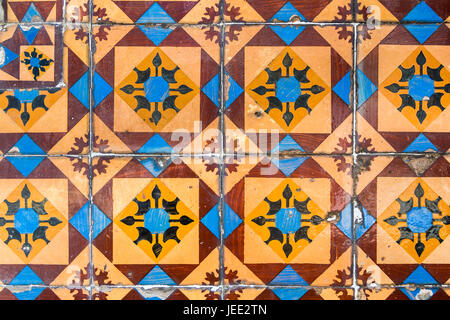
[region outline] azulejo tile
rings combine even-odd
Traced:
[[[410,299],[429,298],[439,290],[431,288],[429,292],[415,285],[426,284],[438,286],[448,282],[449,278],[447,252],[450,217],[448,206],[449,164],[448,157],[431,158],[424,156],[419,157],[397,156],[395,157],[376,157],[374,163],[379,163],[374,174],[367,173],[360,178],[365,187],[358,188],[359,209],[361,224],[356,228],[361,230],[358,234],[358,265],[366,276],[360,278],[360,285],[376,284],[381,285],[412,285],[407,289],[400,289]],[[384,158],[381,162],[376,158]]]
[[[170,154],[175,148],[178,152],[191,144],[192,140],[207,128],[218,130],[218,112],[217,99],[219,92],[218,80],[219,72],[219,45],[205,36],[200,28],[186,27],[165,28],[146,26],[113,26],[107,31],[108,35],[106,40],[97,42],[97,50],[95,56],[96,68],[94,76],[94,124],[95,135],[108,142],[108,148],[103,152]],[[202,153],[202,148],[189,150],[190,153]],[[100,27],[94,29],[94,33],[100,32]]]
[[[84,84],[82,74],[88,74],[88,45],[76,43],[73,30],[66,30],[64,37],[64,46],[57,53],[57,57],[50,54],[52,46],[45,46],[47,54],[52,56],[55,60],[42,76],[46,78],[47,72],[62,75],[62,70],[56,71],[57,58],[64,67],[64,86],[45,87],[38,81],[33,80],[34,84],[27,81],[18,81],[16,85],[8,82],[12,89],[1,90],[0,97],[0,121],[1,125],[0,132],[1,139],[0,150],[2,154],[44,155],[49,154],[86,154],[88,150],[87,140],[89,117],[89,109],[82,103],[89,96],[87,78]],[[18,58],[10,63],[21,63]],[[32,45],[28,50],[33,54],[34,50]],[[81,140],[86,142],[83,148]],[[37,33],[42,35],[44,29]],[[30,62],[34,59],[31,54]]]
[[[344,287],[351,283],[352,275],[350,266],[351,260],[351,246],[352,212],[351,208],[352,180],[350,176],[337,172],[335,158],[322,156],[300,157],[291,156],[278,159],[253,159],[249,157],[235,162],[237,172],[241,172],[242,164],[247,164],[244,173],[237,178],[225,176],[225,203],[224,215],[225,259],[226,275],[233,276],[233,281],[243,285],[295,286],[291,290],[273,289],[273,293],[280,299],[299,299],[304,295],[310,299],[348,299],[354,297],[351,291],[332,287]],[[263,289],[249,291],[245,298],[253,299],[261,295],[269,297],[271,293]],[[311,287],[325,287],[319,294],[304,288],[294,288],[296,286]],[[281,169],[286,165],[296,167],[288,173],[284,173]]]
[[[215,231],[219,229],[218,223],[204,217],[218,205],[218,175],[214,187],[205,183],[202,176],[190,169],[191,164],[200,160],[192,158],[175,158],[157,175],[152,175],[152,170],[148,169],[151,162],[156,164],[167,161],[167,157],[125,158],[102,158],[97,161],[105,160],[106,168],[103,172],[95,176],[93,190],[94,194],[93,233],[94,256],[93,263],[109,274],[110,284],[145,285],[201,285],[204,280],[202,270],[206,269],[214,271],[219,268],[218,241]]]
[[[360,87],[357,122],[357,130],[362,139],[370,140],[373,146],[372,151],[383,152],[446,152],[450,149],[447,115],[450,101],[448,60],[449,34],[448,26],[435,24],[431,28],[426,25],[411,25],[383,26],[379,29],[373,30],[373,37],[378,39],[376,43],[362,42],[358,58],[359,62],[358,68],[364,76],[357,80]],[[361,145],[361,149],[366,148]]]
[[[2,22],[14,23],[31,24],[50,22],[58,22],[62,21],[63,8],[64,4],[64,0],[51,0],[47,1],[31,0],[26,1],[20,0],[4,0],[2,3]]]
[[[352,129],[351,69],[352,62],[351,55],[352,49],[350,43],[339,44],[339,50],[334,45],[327,32],[337,33],[334,27],[317,27],[305,26],[287,29],[276,26],[245,26],[237,38],[226,38],[228,42],[225,47],[226,74],[225,79],[225,119],[228,138],[235,137],[239,142],[229,144],[246,153],[282,153],[286,151],[300,153],[351,153],[351,149],[340,146],[342,138],[350,142]]]
[[[2,285],[23,286],[18,290],[10,290],[14,297],[20,300],[32,300],[50,293],[44,285],[66,286],[76,284],[76,269],[87,265],[89,261],[88,248],[88,241],[79,231],[89,227],[89,220],[74,222],[73,218],[82,207],[88,204],[87,192],[89,183],[86,177],[76,185],[72,182],[74,178],[70,172],[64,173],[56,167],[53,161],[58,161],[63,159],[49,158],[23,157],[7,157],[0,160],[0,181],[2,188],[0,210],[0,281]],[[24,175],[23,168],[31,171]],[[34,287],[26,288],[30,285],[37,285]]]

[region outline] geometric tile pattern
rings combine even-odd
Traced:
[[[121,1],[117,0],[3,0],[1,10],[5,27],[0,36],[0,300],[439,300],[450,300],[450,267],[450,130],[449,7],[444,0],[276,0]]]

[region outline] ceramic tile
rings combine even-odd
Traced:
[[[1,18],[2,22],[28,24],[33,24],[49,22],[57,22],[62,21],[64,0],[50,0],[46,1],[38,0],[3,0],[1,4]]]
[[[414,286],[420,284],[438,285],[448,283],[450,277],[448,256],[450,213],[448,205],[449,172],[450,168],[448,157],[406,156],[372,157],[372,164],[369,170],[360,175],[357,188],[359,203],[357,211],[361,222],[357,227],[358,263],[362,276],[359,281],[361,285],[379,284],[384,285],[409,285]],[[411,299],[420,299],[419,295],[425,294],[424,288],[417,288],[405,293]],[[432,294],[437,291],[430,289]]]
[[[96,67],[94,77],[94,126],[95,136],[104,141],[103,152],[127,153],[158,153],[169,154],[173,152],[202,153],[202,148],[196,142],[208,131],[217,131],[219,121],[218,117],[219,107],[217,101],[219,93],[218,79],[219,75],[219,46],[213,41],[206,38],[201,29],[189,27],[176,27],[167,29],[145,26],[113,26],[105,31],[107,35],[106,41],[98,38],[95,56]],[[94,35],[102,32],[102,27],[94,28]]]
[[[292,157],[261,159],[244,158],[234,162],[235,171],[225,177],[226,202],[224,211],[225,265],[225,277],[229,277],[230,284],[236,283],[246,285],[341,287],[348,286],[352,278],[350,266],[352,249],[351,245],[352,211],[351,207],[352,181],[350,176],[338,171],[336,167],[336,158],[322,156],[304,157]],[[322,291],[316,294],[310,292],[306,297],[328,299],[346,299],[353,296],[346,290],[337,288]],[[298,299],[307,293],[308,289],[285,289],[281,288],[274,291],[276,297],[284,299]],[[243,295],[243,299],[254,299],[265,292],[264,288],[248,291],[248,295]],[[289,167],[289,173],[282,170]]]
[[[359,91],[358,100],[357,131],[361,141],[358,149],[367,152],[449,152],[450,130],[448,124],[448,107],[450,103],[449,86],[450,77],[448,53],[450,42],[450,32],[447,25],[387,25],[371,31],[371,39],[362,40],[359,51],[358,80]]]
[[[225,47],[225,124],[228,138],[227,145],[245,153],[255,154],[260,153],[268,154],[292,152],[297,153],[351,153],[352,115],[351,87],[352,47],[350,42],[335,43],[333,37],[336,33],[335,27],[292,27],[287,28],[276,26],[247,26],[240,29],[235,38],[232,27],[228,27],[226,35],[227,43]]]
[[[206,271],[219,269],[218,240],[217,234],[219,227],[217,208],[218,198],[218,176],[215,183],[208,176],[207,183],[203,181],[202,170],[197,173],[190,167],[205,167],[200,159],[186,158],[150,157],[146,158],[94,158],[94,166],[102,161],[105,169],[95,173],[93,184],[94,201],[93,218],[94,222],[93,231],[93,264],[104,272],[108,273],[108,284],[115,285],[201,285]],[[153,166],[163,162],[167,164],[158,175],[152,173]]]
[[[83,231],[90,227],[87,219],[79,219],[88,203],[88,180],[86,176],[77,177],[73,171],[57,169],[63,163],[70,163],[72,159],[64,158],[24,157],[7,157],[0,160],[0,185],[2,186],[0,210],[0,281],[2,285],[23,286],[16,291],[10,289],[15,297],[22,300],[34,299],[43,293],[45,284],[59,286],[77,284],[76,270],[87,265],[89,261],[88,248],[88,239],[83,235]],[[27,285],[36,285],[36,287],[26,288]],[[28,172],[24,173],[22,168],[27,168]]]
[[[62,70],[56,71],[57,59],[62,60],[64,69],[64,81],[62,86],[57,86],[52,82],[53,87],[46,87],[49,82],[31,81],[6,81],[10,89],[0,90],[0,124],[0,152],[4,154],[44,155],[49,154],[87,154],[87,140],[89,117],[89,109],[81,102],[86,101],[89,93],[87,85],[88,65],[88,47],[82,42],[76,41],[75,30],[67,30],[64,35],[64,45],[61,52],[50,53],[52,46],[38,46],[55,60],[41,77],[45,77],[49,74],[62,74]],[[16,64],[21,68],[23,64],[17,58],[4,67]],[[26,50],[34,53],[34,46],[30,46]],[[14,79],[2,69],[9,78]],[[30,74],[29,70],[22,70]],[[39,34],[43,35],[44,29]],[[19,32],[17,28],[14,34]],[[29,61],[35,58],[25,59]],[[8,42],[13,40],[14,36]]]
[[[450,134],[448,123],[449,87],[449,8],[443,0],[191,0],[45,0],[2,0],[0,20],[6,23],[0,35],[0,262],[0,300],[450,300],[449,244]]]

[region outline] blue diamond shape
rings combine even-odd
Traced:
[[[435,13],[423,0],[409,12],[402,21],[411,22],[426,22],[439,23],[443,21],[440,16]],[[439,27],[439,25],[432,24],[428,25],[419,25],[409,24],[405,26],[408,30],[420,43],[424,43]]]
[[[296,26],[271,26],[271,28],[288,46],[306,27]],[[302,21],[306,21],[306,19],[289,1],[272,17],[271,21],[279,21],[286,22],[290,21],[291,17],[295,15],[299,17]]]
[[[439,25],[416,25],[410,24],[412,25],[404,25],[407,30],[422,44],[439,28]]]
[[[219,102],[219,76],[218,74],[213,78],[203,87],[202,92],[218,107],[220,107]],[[228,108],[243,92],[243,90],[229,74],[225,72],[225,81],[228,81],[228,97],[226,97],[225,108]]]
[[[428,273],[426,269],[420,266],[410,274],[410,276],[402,284],[412,284],[417,285],[426,284],[431,285],[439,283]],[[407,295],[410,300],[415,300],[419,299],[418,294],[424,289],[418,288],[412,291],[408,290],[405,288],[401,288],[400,290]],[[432,293],[430,297],[438,290],[430,288],[426,290],[428,290]]]
[[[159,134],[155,134],[152,138],[147,141],[137,152],[138,153],[164,154],[168,155],[172,154],[172,148]],[[159,157],[161,158],[150,157],[143,159],[139,159],[139,162],[149,171],[156,177],[160,174],[170,165],[172,161],[170,156],[165,157]]]
[[[422,132],[404,151],[405,152],[423,152],[427,151],[430,152],[435,151],[433,152],[438,152],[438,150],[431,142]]]
[[[16,169],[22,173],[25,177],[29,175],[44,159],[44,157],[38,157],[34,156],[32,157],[9,157],[8,160],[13,164]],[[11,149],[10,151],[14,150],[16,152],[30,154],[35,155],[46,154],[29,136],[25,134]]]
[[[348,106],[350,103],[350,95],[351,87],[350,72],[349,72],[334,86],[333,90]]]
[[[350,202],[342,211],[340,215],[340,219],[336,226],[348,237],[352,240],[352,205]],[[358,240],[375,222],[375,218],[369,214],[365,208],[361,206],[362,210],[362,218],[363,216],[362,224],[358,224],[356,228],[356,236]]]
[[[307,160],[307,157],[302,157],[284,158],[280,159],[275,156],[284,151],[290,151],[294,150],[297,151],[304,152],[304,150],[289,134],[272,150],[272,155],[274,155],[272,162],[287,176],[291,175],[303,162]]]
[[[70,223],[89,241],[89,231],[90,233],[89,224],[89,203],[87,203],[70,219]],[[93,240],[112,222],[94,203],[92,211],[93,227]]]
[[[68,90],[89,110],[89,72],[87,72]],[[112,91],[112,87],[97,73],[95,71],[93,78],[93,98],[94,96],[93,109]]]
[[[224,237],[225,239],[242,223],[242,219],[225,203],[224,218]],[[201,220],[204,225],[218,238],[220,238],[220,232],[219,228],[220,222],[220,218],[218,210],[218,205],[217,205],[209,211]]]
[[[270,283],[270,285],[277,286],[293,285],[302,286],[307,286],[308,284],[292,267],[288,265],[285,269],[280,272]],[[308,290],[303,288],[279,288],[271,290],[282,300],[297,300],[301,298]]]
[[[176,285],[176,284],[159,266],[155,266],[139,283],[141,285]]]
[[[145,24],[148,23],[173,23],[175,22],[159,4],[155,2],[137,21],[137,23]],[[144,34],[157,46],[174,30],[171,28],[164,28],[159,26],[153,27],[143,26],[139,25],[139,27]]]
[[[10,285],[40,285],[44,284],[42,281],[34,272],[29,266],[25,266],[25,267],[10,283]],[[44,289],[43,287],[31,287],[30,289],[18,290],[12,293],[20,300],[33,300],[39,296]]]
[[[221,107],[219,105],[219,75],[217,75],[214,77],[203,87],[202,91],[217,107]]]
[[[373,83],[362,71],[358,69],[357,71],[358,91],[358,108],[378,89]],[[334,86],[333,90],[345,103],[349,105],[350,103],[351,84],[350,71]]]
[[[18,58],[18,55],[4,46],[2,45],[0,45],[0,52],[3,51],[4,59],[2,64],[0,64],[0,68],[2,68],[8,64],[12,61]]]
[[[32,2],[21,21],[22,22],[30,23],[38,21],[43,21],[42,17],[33,3]],[[27,40],[29,44],[32,44],[36,36],[40,29],[33,26],[33,27],[25,29],[21,26],[19,25],[22,32]]]

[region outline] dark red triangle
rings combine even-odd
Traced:
[[[137,290],[133,289],[125,295],[122,299],[123,300],[145,300],[142,296]]]
[[[165,265],[161,264],[160,266],[163,271],[167,273],[168,276],[172,279],[178,284],[179,284],[198,266],[196,265],[177,264],[171,265]]]
[[[271,30],[270,27],[264,27],[248,42],[246,46],[286,46],[285,42],[280,38],[276,35],[276,33]]]
[[[443,157],[440,157],[429,167],[422,176],[427,177],[449,177],[450,175],[450,165],[448,161]]]
[[[43,282],[48,285],[52,283],[55,279],[67,266],[65,265],[30,265],[30,267]]]
[[[209,186],[205,184],[202,180],[199,180],[199,198],[200,201],[199,216],[201,220],[215,205],[217,205],[219,198],[215,192],[211,190]]]
[[[46,29],[41,27],[37,34],[36,35],[35,39],[33,41],[33,45],[52,45],[53,43],[48,34]]]
[[[0,149],[2,153],[7,153],[20,139],[25,134],[21,133],[0,133]]]
[[[327,172],[313,159],[311,158],[307,158],[291,175],[291,177],[296,178],[331,178]]]
[[[450,149],[450,133],[427,133],[429,132],[423,134],[431,141],[433,145],[437,147],[440,152],[445,152]]]
[[[113,218],[113,214],[112,195],[112,180],[109,180],[94,196],[94,202],[97,207],[106,215],[111,219]]]
[[[241,224],[226,238],[225,243],[226,246],[239,260],[244,261],[244,246],[242,245],[244,242],[244,224]]]
[[[88,200],[70,181],[68,181],[68,199],[69,215],[69,219],[70,219],[86,204]]]
[[[333,262],[341,256],[352,245],[352,241],[337,227],[335,225],[331,224],[331,259],[329,259]]]
[[[29,137],[37,144],[47,153],[48,153],[51,148],[67,133],[63,132],[47,132],[45,133],[28,133]],[[58,108],[60,106],[56,105],[55,104],[54,108]]]
[[[115,178],[154,178],[151,174],[145,167],[141,165],[137,159],[133,158],[115,175]]]
[[[154,1],[114,1],[114,5],[115,4],[134,22],[135,22],[153,5]]]
[[[202,261],[215,249],[219,246],[219,241],[213,233],[205,226],[201,223],[199,223],[199,243],[201,243],[199,250],[199,255],[200,261]]]
[[[244,113],[245,111],[244,94],[241,94],[225,111],[226,115],[236,126],[242,130],[244,130],[245,126],[245,118]],[[258,111],[256,114],[259,116],[266,116],[266,115]]]
[[[8,284],[22,271],[25,266],[26,265],[18,265],[12,264],[10,265],[0,265],[0,274],[1,278],[0,279],[4,284]],[[10,253],[13,254],[15,253]]]
[[[166,300],[190,300],[178,289],[174,291]]]
[[[398,157],[395,157],[389,164],[378,176],[381,177],[414,177],[415,175],[413,171]]]
[[[6,289],[1,290],[0,293],[0,300],[18,300],[16,296],[9,291],[9,290],[5,288]]]
[[[191,169],[183,162],[176,164],[172,162],[159,176],[159,178],[172,178],[176,177],[191,178],[198,178],[197,174]],[[181,159],[177,159],[178,161],[182,161]]]
[[[418,41],[405,27],[401,25],[397,25],[391,33],[384,38],[381,42],[380,44],[406,45],[419,45]]]
[[[313,27],[309,26],[307,26],[292,42],[289,46],[329,46],[329,44]]]
[[[177,27],[158,45],[161,47],[171,47],[169,46],[178,47],[199,47],[199,45],[183,28],[179,27]]]
[[[69,247],[69,261],[72,262],[81,252],[88,244],[88,240],[87,240],[80,234],[77,229],[70,224],[69,225],[69,240],[70,238]]]
[[[198,4],[198,1],[183,1],[181,6],[180,2],[174,1],[167,1],[163,2],[159,2],[159,5],[177,22],[178,22],[189,12],[190,12],[193,7]]]
[[[134,284],[138,284],[154,267],[154,265],[148,265],[142,264],[138,265],[130,264],[122,265],[124,264],[115,264],[115,267],[121,271],[123,275],[124,275]]]
[[[94,239],[93,243],[96,248],[108,259],[112,262],[113,256],[113,242],[112,244],[113,224],[111,223]]]
[[[291,133],[290,135],[305,151],[309,153],[313,153],[317,148],[329,135],[330,134],[319,134],[297,133]]]
[[[275,263],[265,263],[263,264],[246,264],[247,267],[261,280],[266,284],[270,283],[286,266],[285,264]]]
[[[373,261],[377,261],[377,252],[376,248],[377,244],[375,240],[373,239],[377,239],[377,224],[373,224],[358,240],[357,243],[360,249],[362,249]]]
[[[387,276],[396,284],[402,284],[406,279],[418,266],[417,264],[378,264],[378,265]]]
[[[47,300],[45,301],[52,300],[62,300],[49,288],[45,288],[42,292],[35,300]]]
[[[29,174],[28,178],[31,179],[59,179],[64,178],[65,180],[66,176],[47,158],[44,158],[42,162]]]
[[[155,133],[151,132],[141,132],[137,133],[133,132],[116,132],[116,134],[121,140],[123,142],[127,145],[127,147],[131,149],[132,152],[137,152],[150,138],[154,136]],[[111,115],[111,111],[105,109],[107,108],[102,108],[103,114],[104,114],[108,112],[110,116]],[[104,105],[108,107],[108,109],[110,108],[110,104],[106,104]],[[101,118],[103,119],[106,117],[102,114]],[[97,111],[96,109],[96,113],[97,115]],[[107,117],[110,118],[109,116]]]
[[[382,137],[398,152],[402,152],[418,137],[420,133],[418,132],[379,132]]]
[[[291,267],[309,284],[310,284],[327,269],[331,266],[327,264],[291,264]]]
[[[139,29],[140,28],[136,26],[128,32],[116,45],[117,46],[146,46],[153,47],[156,45]]]

